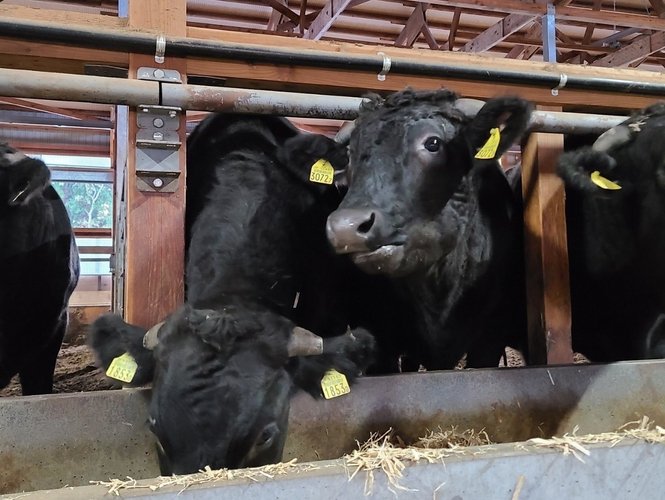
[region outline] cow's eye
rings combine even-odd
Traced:
[[[433,153],[437,152],[440,150],[442,143],[441,139],[437,137],[430,137],[425,141],[424,145],[425,149]]]
[[[278,432],[278,427],[274,424],[268,424],[261,432],[257,438],[255,445],[260,448],[265,448],[270,446]]]

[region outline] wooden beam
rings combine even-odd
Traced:
[[[449,33],[448,41],[441,47],[441,50],[445,50],[452,51],[454,48],[456,34],[458,29],[461,15],[461,8],[455,8],[450,28]]]
[[[306,9],[307,11],[307,0],[301,0],[300,11],[299,21],[300,27],[300,31],[301,35],[304,35],[306,30],[309,26],[307,22]]]
[[[298,15],[286,6],[287,5],[285,0],[281,1],[277,0],[262,0],[262,2],[268,5],[273,8],[273,12],[278,12],[282,15],[288,18],[297,25],[300,20]]]
[[[186,173],[182,172],[179,178],[179,187],[175,193],[148,193],[139,191],[135,186],[136,170],[136,153],[137,113],[135,108],[129,111],[129,137],[127,181],[127,217],[125,291],[125,319],[130,323],[148,328],[160,321],[184,301],[184,222]],[[131,0],[129,4],[129,24],[131,29],[156,30],[168,36],[186,36],[186,0]],[[135,78],[137,69],[142,66],[157,67],[154,56],[130,54],[130,76]],[[164,63],[157,66],[164,69],[174,69],[180,71],[183,81],[186,81],[186,60],[167,58]],[[180,148],[180,165],[184,167],[186,155],[186,122],[184,112],[181,117],[179,135],[182,144]]]
[[[529,361],[530,365],[573,363],[571,335],[571,315],[564,191],[563,181],[555,174],[556,159],[563,151],[563,135],[536,133],[527,137],[522,150],[522,166],[523,194],[525,202],[525,235],[527,303],[529,338]],[[562,111],[560,107],[542,107],[538,110],[549,111]]]
[[[265,28],[269,31],[276,31],[278,26],[282,22],[283,14],[277,9],[273,8],[268,21],[267,28]],[[282,6],[287,6],[287,0],[277,0]]]
[[[425,25],[425,10],[427,9],[427,5],[420,3],[417,4],[407,21],[403,29],[398,36],[394,44],[396,46],[411,47],[420,34],[423,26]]]
[[[319,40],[328,30],[339,16],[346,8],[349,4],[351,0],[327,0],[326,3],[309,27],[303,38],[314,40]]]
[[[474,39],[470,41],[459,50],[462,52],[483,52],[490,49],[507,38],[509,36],[518,31],[528,24],[534,21],[537,17],[532,15],[510,14],[500,21],[488,28]]]
[[[539,20],[537,18],[525,34],[525,39],[540,38],[542,34],[542,26]],[[516,45],[511,49],[505,57],[511,59],[517,59],[526,49],[527,51],[527,46],[523,45]]]
[[[426,22],[422,27],[421,31],[424,37],[427,42],[430,49],[434,50],[438,50],[439,46],[429,27]]]
[[[5,104],[33,111],[47,113],[78,120],[89,120],[90,116],[88,115],[80,114],[75,111],[58,108],[22,99],[4,97],[0,97],[0,104]]]
[[[614,53],[598,59],[591,64],[592,66],[615,67],[619,67],[628,65],[665,48],[665,32],[658,32],[650,36],[647,36],[637,39],[628,45],[620,49]]]
[[[662,0],[649,0],[649,2],[659,18],[665,18],[665,5]]]
[[[80,25],[92,28],[121,28],[127,26],[127,20],[115,17],[69,11],[27,7],[12,5],[0,5],[0,18],[30,19],[36,21],[45,21],[51,23],[59,23]]]

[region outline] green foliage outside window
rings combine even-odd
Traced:
[[[66,205],[73,227],[78,228],[108,228],[112,227],[113,206],[112,185],[108,184],[84,182],[52,182],[54,187]]]

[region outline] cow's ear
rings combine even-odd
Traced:
[[[518,97],[502,97],[490,99],[464,129],[463,134],[471,151],[472,156],[478,159],[497,159],[511,147],[524,133],[528,125],[533,108],[532,103]]]
[[[346,174],[348,163],[347,147],[323,135],[317,134],[301,134],[287,140],[280,151],[280,161],[303,182],[324,187],[346,185]]]
[[[49,184],[50,180],[50,172],[48,168],[42,161],[27,157],[23,158],[4,168],[6,176],[7,188],[7,197],[6,202],[10,205],[20,205],[26,203],[33,197],[40,194]]]

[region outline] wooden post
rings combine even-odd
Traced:
[[[529,134],[522,147],[522,165],[523,193],[525,204],[525,229],[526,275],[530,365],[572,363],[573,357],[571,338],[571,313],[564,188],[562,180],[555,174],[555,167],[558,156],[563,152],[563,135],[539,133]],[[561,111],[561,107],[539,106],[538,110],[551,111]]]
[[[125,320],[132,324],[148,327],[160,321],[183,301],[184,291],[184,237],[186,130],[185,113],[181,116],[179,134],[182,145],[180,149],[180,161],[181,171],[178,190],[173,193],[152,193],[140,192],[135,186],[136,170],[135,160],[137,124],[136,109],[132,108],[129,114],[129,136],[127,184],[127,218],[125,288]],[[158,35],[186,36],[186,0],[129,0],[129,28],[154,31],[156,40]],[[180,71],[184,84],[186,81],[186,60],[167,58],[163,64],[158,64],[153,56],[130,54],[129,67],[130,78],[136,78],[137,69],[142,66]]]

